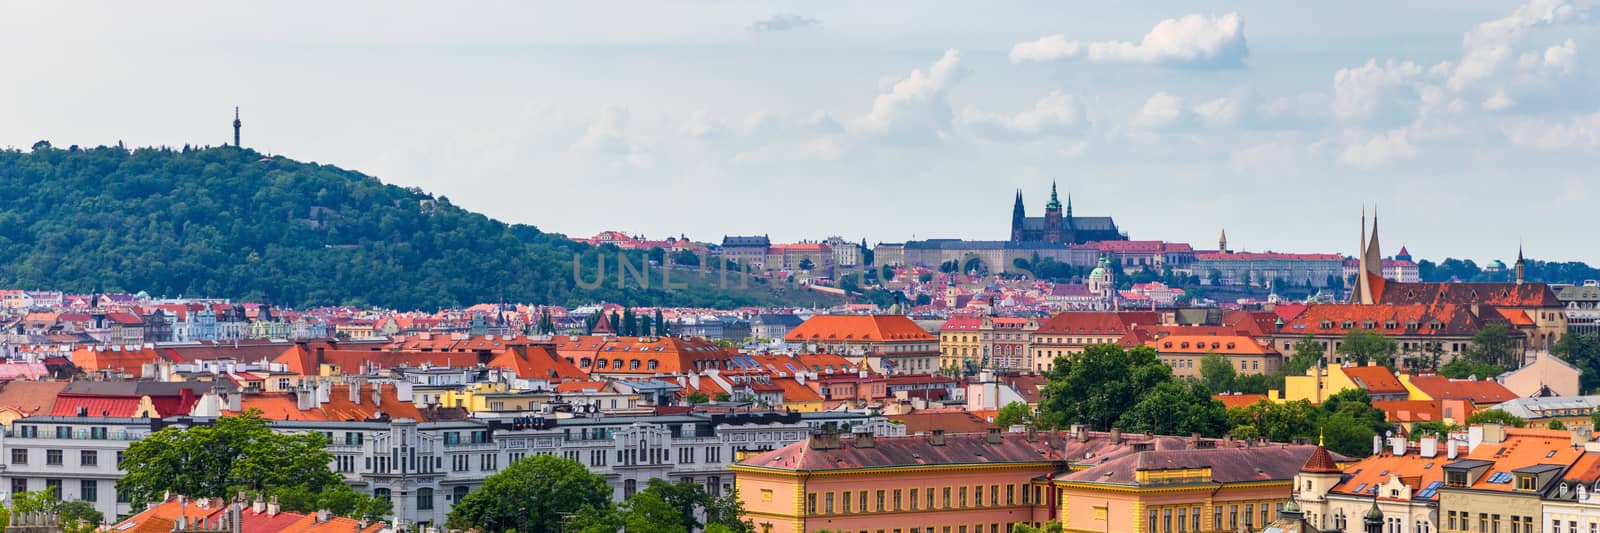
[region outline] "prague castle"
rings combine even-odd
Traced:
[[[1128,241],[1127,235],[1119,231],[1111,217],[1073,217],[1070,193],[1063,214],[1063,207],[1057,196],[1056,185],[1052,182],[1050,202],[1046,203],[1044,217],[1026,217],[1021,189],[1017,191],[1013,209],[1010,242],[1043,242],[1063,244],[1080,244],[1097,241]]]

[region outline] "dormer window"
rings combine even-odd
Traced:
[[[1517,490],[1522,491],[1531,491],[1535,490],[1536,484],[1536,476],[1530,475],[1519,475],[1517,481]]]

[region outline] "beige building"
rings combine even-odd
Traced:
[[[929,333],[904,315],[816,315],[791,330],[785,337],[786,342],[802,345],[809,350],[842,355],[880,372],[892,374],[929,373],[939,370],[939,338]]]
[[[1041,322],[1031,336],[1028,347],[1033,371],[1044,372],[1054,367],[1054,359],[1083,351],[1086,347],[1099,344],[1118,343],[1137,326],[1160,325],[1161,316],[1154,312],[1063,312]]]

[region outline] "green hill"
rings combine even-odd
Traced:
[[[29,152],[0,150],[0,287],[73,291],[145,291],[153,295],[229,297],[289,306],[347,305],[431,309],[500,300],[569,305],[602,300],[632,305],[715,306],[777,304],[830,305],[829,297],[794,287],[778,287],[729,275],[729,281],[674,270],[669,276],[676,289],[663,287],[659,270],[647,270],[650,286],[631,280],[618,286],[619,259],[637,268],[647,264],[645,253],[593,248],[525,225],[510,225],[452,205],[447,198],[382,183],[358,172],[228,147],[197,149],[52,148],[42,142]],[[538,211],[560,213],[560,207],[533,196],[526,200]],[[607,265],[603,276],[595,270],[602,257]]]

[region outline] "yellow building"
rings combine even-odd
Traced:
[[[1402,400],[1409,399],[1410,391],[1387,367],[1374,364],[1363,366],[1336,366],[1329,368],[1314,367],[1297,376],[1286,376],[1283,390],[1270,390],[1267,395],[1269,400],[1279,403],[1305,400],[1315,404],[1320,404],[1331,396],[1347,390],[1364,389],[1373,401]]]

